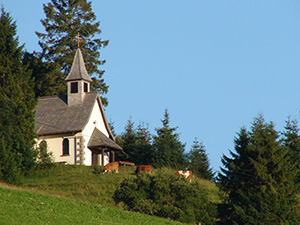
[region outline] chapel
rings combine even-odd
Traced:
[[[109,126],[101,100],[97,91],[91,91],[91,87],[92,78],[88,75],[80,48],[79,47],[76,52],[70,72],[66,78],[67,91],[67,95],[59,96],[48,96],[40,98],[35,110],[35,131],[38,135],[37,146],[42,141],[47,141],[48,151],[52,153],[52,157],[54,162],[66,164],[85,165],[89,166],[94,165],[106,165],[107,163],[115,161],[115,151],[123,151],[121,147],[115,143],[115,139]]]

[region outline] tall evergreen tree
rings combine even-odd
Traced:
[[[152,144],[152,137],[149,131],[148,125],[142,122],[139,124],[137,128],[136,135],[137,136],[136,141],[136,158],[138,158],[138,164],[153,164],[154,158],[153,159],[154,155]]]
[[[200,177],[204,179],[211,180],[213,179],[214,175],[211,168],[210,167],[208,158],[205,150],[205,146],[201,142],[200,144],[196,137],[191,148],[190,152],[186,155],[187,161],[187,165],[188,169],[193,171],[193,173]]]
[[[23,46],[19,47],[18,38],[16,37],[16,24],[12,20],[11,16],[1,7],[0,28],[0,109],[0,135],[1,139],[0,148],[0,164],[1,172],[0,179],[13,183],[18,183],[18,175],[20,172],[25,173],[29,171],[35,164],[35,159],[36,153],[33,148],[35,135],[34,130],[34,109],[37,101],[36,101],[33,90],[33,83],[31,79],[31,74],[22,63],[22,50]],[[15,171],[15,174],[11,174],[10,178],[5,177],[7,173],[13,173],[10,171]],[[10,164],[8,167],[7,168],[7,159]]]
[[[223,156],[222,162],[225,167],[221,169],[222,173],[219,174],[219,183],[222,190],[228,194],[225,210],[221,213],[223,224],[299,224],[299,212],[298,203],[296,199],[296,190],[294,181],[295,171],[288,162],[289,158],[287,154],[288,152],[279,139],[278,131],[275,131],[273,123],[266,123],[261,116],[254,120],[250,133],[243,127],[235,140],[235,152],[230,152],[231,158]]]
[[[131,118],[127,121],[127,123],[125,128],[125,132],[122,135],[117,138],[117,142],[123,149],[123,151],[127,154],[125,155],[121,152],[116,152],[116,160],[121,160],[130,161],[136,163],[136,157],[135,159],[136,153],[136,141],[137,137],[136,132],[134,127],[134,123]]]
[[[36,97],[47,96],[52,96],[56,95],[65,94],[66,88],[66,83],[60,70],[60,66],[54,63],[45,62],[41,57],[41,54],[36,52],[31,53],[25,52],[23,58],[23,63],[28,65],[28,69],[32,70],[32,78],[34,81],[34,91]]]
[[[52,3],[44,4],[44,11],[47,18],[42,20],[41,21],[47,33],[36,32],[36,33],[40,39],[39,44],[43,50],[42,57],[46,62],[53,62],[59,65],[63,74],[64,79],[70,71],[75,52],[79,44],[73,39],[77,36],[79,41],[78,31],[81,39],[80,47],[85,60],[87,70],[93,80],[92,85],[92,89],[100,91],[101,96],[107,93],[108,87],[102,78],[104,71],[99,69],[98,66],[103,65],[106,60],[100,60],[100,49],[107,46],[108,42],[94,37],[102,32],[99,28],[100,22],[96,22],[96,17],[92,10],[91,3],[86,0],[51,0]],[[107,105],[107,99],[103,97],[102,98],[103,105]]]
[[[299,132],[298,123],[296,120],[292,120],[291,121],[290,116],[286,122],[285,129],[283,133],[283,142],[288,151],[290,166],[295,168],[297,171],[297,175],[295,178],[295,183],[296,183],[299,190],[300,192],[300,139]]]
[[[175,132],[177,128],[171,128],[169,122],[169,113],[166,108],[164,115],[164,117],[162,121],[163,127],[156,129],[157,135],[153,137],[153,143],[155,154],[155,160],[154,165],[157,167],[167,166],[178,169],[185,166],[184,151],[185,145],[181,143],[179,139],[179,134]]]
[[[143,123],[139,123],[137,130],[134,126],[134,123],[130,117],[125,128],[125,132],[117,138],[117,142],[123,149],[123,151],[127,154],[125,155],[119,151],[116,156],[118,160],[124,160],[128,161],[133,162],[137,165],[146,164],[151,164],[153,161],[153,150],[151,142],[152,138],[147,126]]]

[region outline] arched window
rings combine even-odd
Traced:
[[[64,138],[63,141],[63,146],[62,155],[69,155],[69,139],[68,138]]]

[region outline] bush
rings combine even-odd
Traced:
[[[102,174],[103,172],[103,166],[95,165],[91,168],[93,168],[93,173],[96,174]]]
[[[49,153],[48,150],[48,146],[47,142],[48,141],[42,140],[39,145],[38,151],[39,153],[38,161],[37,165],[41,168],[49,168],[55,165],[53,162],[52,156],[52,152]]]
[[[146,214],[158,216],[172,219],[187,223],[191,223],[214,224],[213,218],[214,218],[216,211],[215,206],[207,199],[207,191],[197,182],[190,183],[185,179],[181,179],[169,174],[162,173],[157,175],[141,174],[134,178],[124,180],[116,191],[113,197],[115,202],[118,203],[123,202],[127,210],[139,212]]]

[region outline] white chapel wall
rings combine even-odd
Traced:
[[[104,120],[103,120],[100,108],[97,101],[96,100],[91,114],[87,124],[86,125],[82,132],[82,134],[85,140],[85,150],[84,158],[85,156],[84,164],[88,166],[92,165],[92,155],[91,150],[88,149],[87,146],[91,136],[93,132],[95,127],[96,127],[104,134],[108,137],[109,135],[107,130],[105,126]],[[109,158],[108,155],[107,155],[104,160],[104,164],[106,164],[109,162]],[[101,161],[101,155],[100,157],[100,163]]]
[[[75,150],[74,152],[75,146],[75,137],[71,136],[63,136],[61,137],[40,137],[37,143],[37,146],[43,140],[47,141],[48,150],[49,154],[51,151],[53,161],[58,163],[75,164]],[[68,138],[69,142],[69,155],[63,155],[62,151],[63,141],[64,138]]]

